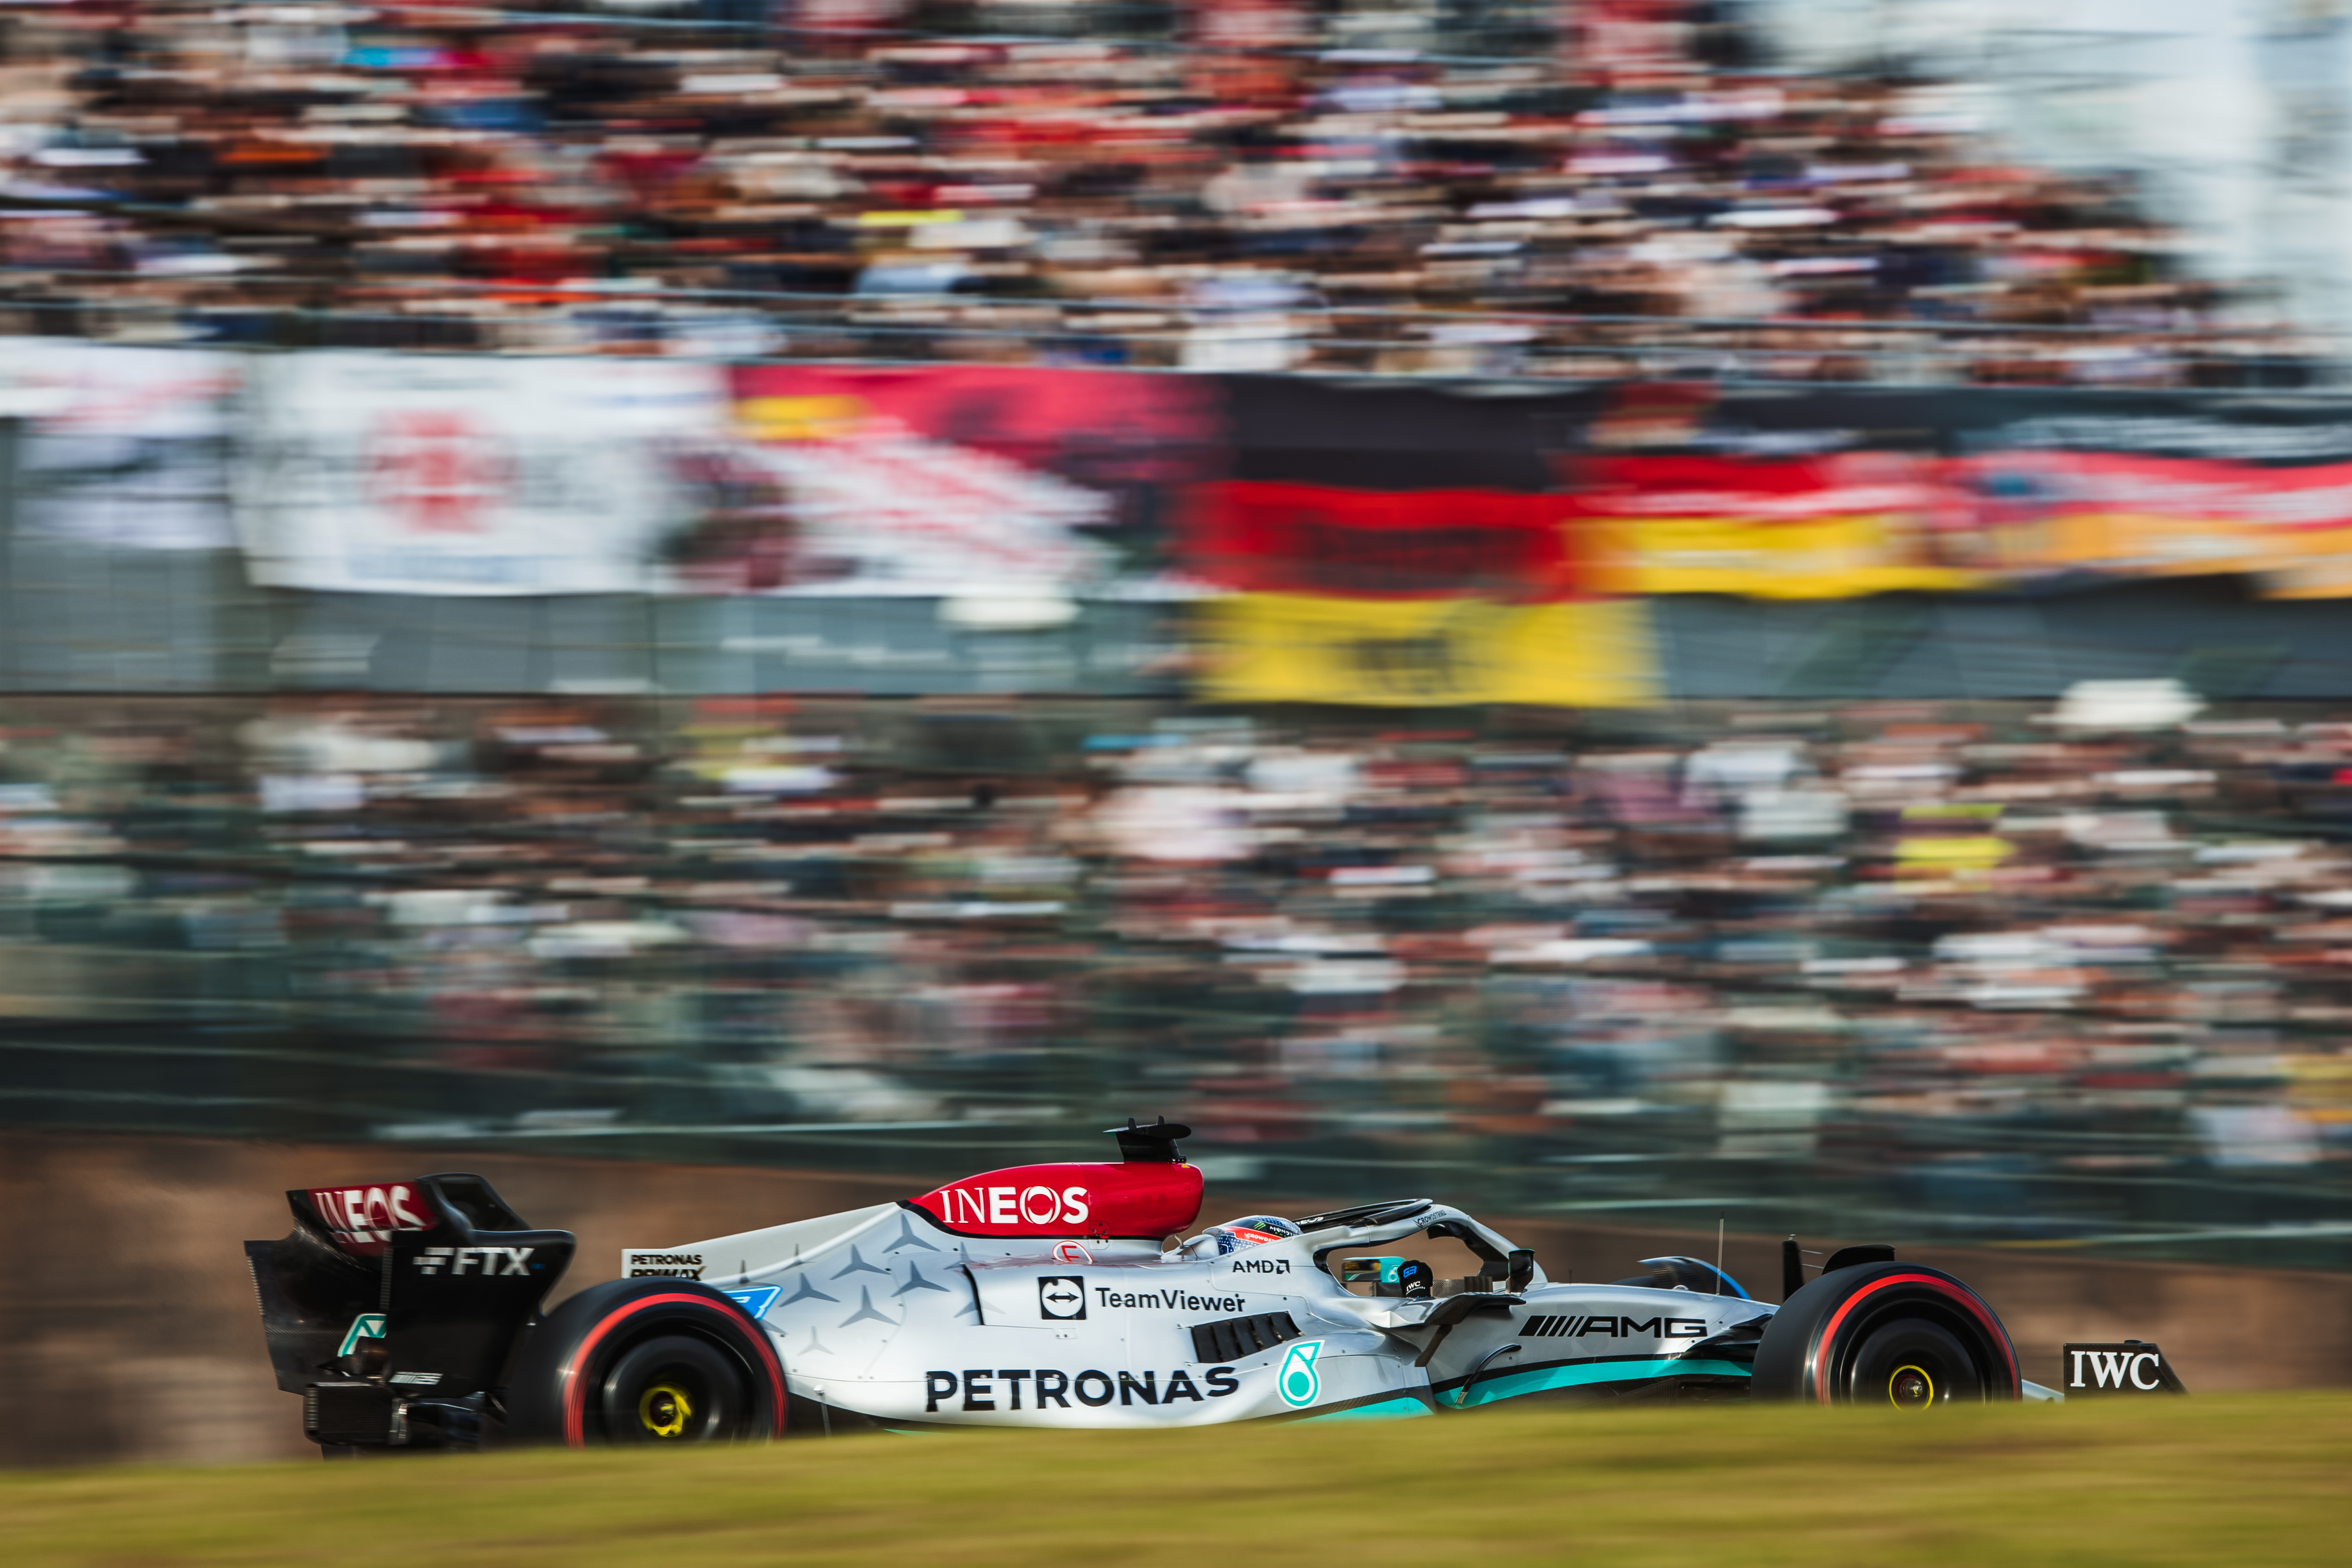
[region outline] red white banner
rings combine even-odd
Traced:
[[[757,365],[734,370],[735,469],[713,479],[718,504],[674,552],[679,577],[699,590],[978,598],[992,594],[1154,596],[1178,592],[1159,559],[1161,513],[1177,503],[1202,447],[1214,436],[1214,388],[1171,378],[1077,370],[958,367],[864,369]]]

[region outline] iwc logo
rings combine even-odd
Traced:
[[[1050,1321],[1074,1321],[1087,1318],[1087,1300],[1082,1277],[1069,1276],[1040,1277],[1038,1283],[1041,1318]]]
[[[1293,1407],[1305,1407],[1317,1402],[1320,1394],[1319,1373],[1316,1362],[1321,1347],[1321,1341],[1305,1341],[1291,1345],[1281,1365],[1277,1377],[1277,1391],[1285,1403]]]

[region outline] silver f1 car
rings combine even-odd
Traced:
[[[1874,1247],[1846,1248],[1776,1305],[1756,1300],[1717,1268],[1687,1257],[1648,1260],[1650,1274],[1609,1284],[1555,1283],[1526,1250],[1459,1209],[1415,1197],[1301,1217],[1250,1216],[1178,1239],[1197,1217],[1203,1183],[1175,1148],[1187,1129],[1164,1123],[1118,1128],[1120,1162],[1020,1166],[956,1181],[921,1196],[737,1235],[624,1252],[622,1278],[587,1288],[539,1317],[574,1247],[570,1233],[530,1229],[473,1175],[289,1193],[298,1226],[282,1241],[248,1243],[278,1385],[304,1396],[306,1433],[326,1447],[708,1441],[871,1427],[1182,1426],[1262,1419],[1372,1419],[1471,1410],[1542,1395],[1756,1396],[1916,1408],[2036,1395],[1993,1310],[1958,1279]],[[1480,1262],[1466,1277],[1441,1279],[1406,1251],[1415,1237],[1451,1238]]]

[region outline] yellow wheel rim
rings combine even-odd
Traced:
[[[1888,1395],[1890,1405],[1900,1409],[1924,1409],[1932,1407],[1936,1401],[1936,1390],[1931,1375],[1919,1366],[1907,1364],[1895,1370],[1889,1378]]]
[[[683,1435],[694,1413],[690,1398],[685,1391],[673,1384],[658,1384],[647,1388],[639,1399],[640,1422],[651,1435],[658,1438],[675,1438]]]

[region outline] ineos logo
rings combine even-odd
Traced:
[[[1086,1294],[1082,1277],[1069,1276],[1041,1277],[1038,1283],[1041,1318],[1053,1321],[1084,1320],[1087,1316]]]
[[[950,1186],[942,1190],[949,1225],[1025,1226],[1038,1227],[1059,1224],[1079,1226],[1092,1218],[1087,1187],[1078,1186],[1058,1189],[1043,1185],[1026,1186],[999,1185],[983,1187]]]
[[[414,1206],[412,1188],[405,1184],[361,1188],[308,1190],[312,1206],[325,1223],[340,1247],[357,1256],[380,1256],[394,1230],[430,1230],[439,1222],[429,1213],[419,1214]]]

